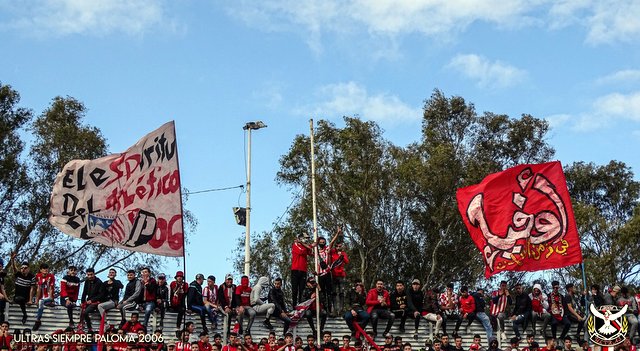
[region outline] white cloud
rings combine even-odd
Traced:
[[[585,113],[581,114],[572,128],[579,131],[591,131],[596,129],[605,127],[619,119],[629,120],[635,122],[640,122],[640,90],[629,94],[613,93],[599,97],[594,102],[591,110]]]
[[[500,61],[491,61],[484,57],[473,54],[459,54],[448,63],[447,67],[459,72],[464,76],[477,82],[477,85],[482,88],[502,88],[512,86],[524,80],[527,75],[526,71]]]
[[[313,1],[283,0],[254,2],[256,1],[238,1],[228,12],[232,16],[240,19],[248,25],[267,31],[275,31],[286,30],[299,32],[301,27],[307,36],[307,43],[316,53],[322,50],[321,38],[323,33],[351,34],[361,32],[368,33],[378,41],[406,34],[418,33],[441,40],[446,41],[456,34],[465,30],[468,26],[477,21],[492,23],[500,27],[519,27],[536,21],[527,13],[536,7],[534,2],[523,0],[514,0],[503,2],[498,7],[493,0],[413,0],[401,1],[383,0],[373,1],[365,0],[347,1],[335,0]]]
[[[2,5],[5,12],[11,13],[11,20],[1,24],[1,28],[14,29],[41,36],[62,36],[76,34],[83,34],[102,35],[117,32],[133,35],[141,35],[150,28],[158,25],[165,20],[161,2],[150,0],[138,0],[134,1],[124,0],[32,0],[12,3]]]
[[[370,94],[366,88],[354,82],[327,85],[319,89],[320,102],[309,107],[298,109],[297,113],[311,114],[323,118],[332,118],[344,116],[359,116],[364,119],[385,123],[394,123],[402,121],[412,122],[420,120],[422,113],[422,109],[410,106],[403,102],[399,97],[385,93]]]
[[[322,53],[322,37],[326,32],[342,35],[367,33],[372,41],[379,42],[414,33],[445,42],[449,41],[475,23],[487,23],[499,28],[548,27],[552,29],[559,29],[570,26],[584,27],[586,31],[585,41],[593,45],[637,41],[640,37],[640,1],[627,0],[516,0],[497,2],[490,0],[378,0],[374,1],[366,0],[343,1],[339,0],[309,1],[288,0],[256,1],[241,0],[234,3],[228,11],[233,17],[240,19],[248,25],[266,31],[289,31],[302,34],[313,51]]]
[[[630,83],[634,83],[640,81],[640,70],[634,69],[628,69],[624,70],[618,71],[598,79],[596,82],[598,84],[611,84]]]
[[[549,123],[549,126],[553,129],[557,128],[567,123],[572,117],[571,115],[567,114],[553,114],[555,115],[550,115],[543,118]]]
[[[593,45],[608,44],[615,42],[630,42],[640,40],[640,21],[636,20],[640,17],[640,2],[632,0],[628,1],[610,0],[562,0],[554,3],[549,10],[549,19],[552,28],[560,28],[572,25],[580,25],[586,27],[587,31],[586,42]]]
[[[618,118],[628,119],[633,121],[640,122],[640,90],[629,94],[614,93],[598,98],[594,103],[594,109],[596,114],[604,116],[608,116]]]

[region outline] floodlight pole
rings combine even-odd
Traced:
[[[246,222],[245,245],[245,254],[244,275],[249,276],[250,274],[250,233],[251,193],[251,131],[267,127],[262,121],[257,121],[255,122],[247,122],[243,128],[247,133],[247,178],[246,189],[247,193],[246,200]]]

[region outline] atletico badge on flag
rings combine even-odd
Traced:
[[[582,256],[573,212],[564,174],[559,161],[549,163],[520,165],[488,176],[479,184],[459,189],[457,193],[458,208],[474,242],[482,254],[486,266],[485,273],[486,278],[502,271],[534,271],[568,266],[582,262]]]

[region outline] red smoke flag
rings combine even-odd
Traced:
[[[564,174],[559,161],[540,164],[521,165],[487,176],[480,184],[458,189],[457,194],[458,208],[474,242],[482,254],[486,266],[485,273],[486,278],[502,271],[534,271],[568,266],[582,262],[582,255],[573,212]]]
[[[180,176],[178,168],[178,158],[174,122],[169,122],[145,136],[123,153],[114,154],[93,160],[71,160],[56,177],[51,196],[51,211],[49,222],[63,232],[80,239],[91,240],[108,246],[167,256],[183,256],[182,202],[180,196]]]

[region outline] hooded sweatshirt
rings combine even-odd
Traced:
[[[263,288],[267,288],[269,284],[269,278],[264,276],[259,278],[257,284],[252,288],[250,296],[250,301],[251,305],[260,305],[265,303],[265,302],[261,300],[260,295],[261,297],[262,290]]]
[[[533,312],[540,316],[544,313],[549,309],[549,304],[545,294],[542,290],[541,285],[536,283],[533,287],[533,290],[537,289],[540,291],[540,294],[536,296],[534,295],[533,291],[529,294],[529,296],[532,302],[531,304]]]
[[[249,285],[249,279],[246,275],[241,278],[241,284],[236,287],[235,295],[239,306],[250,306],[250,298],[252,289]]]

